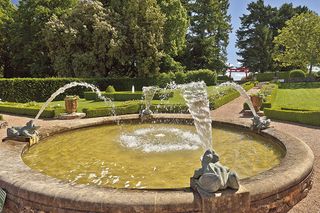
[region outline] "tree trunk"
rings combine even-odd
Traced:
[[[309,74],[310,77],[312,75],[312,71],[313,67],[312,63],[310,63]]]

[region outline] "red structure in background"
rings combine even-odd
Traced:
[[[246,75],[246,79],[249,72],[249,68],[245,67],[241,67],[239,68],[230,68],[226,71],[229,72],[229,77],[231,78],[232,71],[233,72],[244,72]]]

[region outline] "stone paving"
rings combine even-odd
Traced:
[[[290,211],[290,213],[306,213],[320,213],[320,144],[319,140],[320,136],[320,128],[311,126],[294,124],[295,123],[288,123],[272,121],[272,126],[277,129],[293,136],[303,141],[308,144],[313,151],[315,156],[314,173],[314,181],[313,188],[305,199],[303,200]],[[216,110],[212,111],[212,118],[224,119],[231,120],[236,120],[245,123],[251,123],[250,116],[243,116],[241,112],[243,107],[244,99],[240,97],[223,106]],[[9,122],[9,126],[22,126],[32,118],[25,117],[8,115],[4,115],[4,119]],[[71,125],[76,121],[72,120],[43,120],[39,119],[38,125],[45,127],[53,126],[61,124],[66,125],[70,124]],[[5,137],[6,133],[6,129],[0,129],[0,139]],[[259,90],[255,88],[251,90],[250,89],[249,93],[254,93]],[[82,119],[81,122],[85,122]]]

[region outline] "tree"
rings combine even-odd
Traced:
[[[310,74],[311,74],[313,65],[320,63],[320,17],[314,13],[308,12],[296,16],[286,22],[286,26],[281,30],[280,29],[279,34],[274,40],[275,48],[274,60],[280,62],[282,66],[295,66],[306,67],[310,64]]]
[[[257,2],[253,2],[248,5],[247,9],[250,13],[241,17],[241,26],[237,33],[238,40],[237,41],[237,46],[239,49],[238,55],[241,56],[240,62],[245,66],[250,68],[251,71],[258,72],[272,71],[278,69],[278,65],[273,61],[272,57],[274,45],[273,42],[274,37],[278,35],[278,30],[282,28],[287,20],[291,18],[295,15],[309,10],[307,7],[298,7],[294,8],[292,4],[284,4],[278,9],[269,5],[265,5],[264,0],[258,0]]]
[[[191,24],[187,38],[187,49],[184,64],[190,69],[201,69],[203,68],[220,70],[225,68],[226,56],[226,49],[229,39],[228,35],[231,30],[230,19],[230,15],[228,15],[229,1],[227,0],[198,0],[194,1],[188,1],[188,5]]]
[[[4,0],[0,1],[0,76],[2,72],[5,77],[9,76],[8,70],[12,69],[11,68],[11,61],[10,59],[11,57],[9,45],[10,32],[9,34],[10,26],[13,21],[13,17],[14,13],[16,10],[15,6],[12,4],[10,0]]]
[[[180,0],[158,0],[159,5],[163,14],[164,14],[166,18],[164,26],[164,33],[163,37],[164,41],[163,44],[165,53],[166,53],[173,57],[178,55],[182,53],[186,46],[186,37],[187,31],[189,24],[187,12]]]
[[[120,53],[119,46],[120,39],[117,31],[114,27],[111,18],[115,16],[108,10],[104,9],[102,3],[98,1],[93,0],[91,1],[80,1],[70,13],[65,15],[60,18],[54,15],[46,25],[45,36],[46,43],[49,48],[49,55],[53,63],[54,69],[58,76],[73,77],[82,77],[107,76],[111,74],[113,70],[114,61],[116,61]]]
[[[119,18],[117,26],[124,42],[121,43],[121,54],[119,57],[119,62],[116,67],[120,75],[134,76],[147,77],[156,75],[159,70],[160,61],[164,54],[163,47],[164,40],[163,35],[164,25],[166,20],[165,16],[161,11],[161,9],[155,0],[146,0],[142,1],[138,0],[111,0],[105,2],[106,7],[109,8],[117,14]]]
[[[184,69],[181,64],[174,59],[185,51],[186,45],[186,38],[187,30],[189,26],[189,21],[187,11],[182,4],[180,0],[158,0],[157,2],[161,9],[161,11],[165,16],[166,20],[165,21],[163,33],[163,48],[164,54],[161,60],[160,65],[160,69],[162,72],[177,71]]]
[[[77,0],[21,0],[19,3],[18,9],[14,17],[14,23],[12,27],[12,37],[10,43],[13,57],[12,60],[14,71],[13,75],[21,77],[26,76],[33,76],[37,77],[54,76],[55,74],[53,71],[52,64],[48,55],[49,51],[45,43],[43,32],[46,24],[54,14],[58,16],[67,13],[68,10],[74,6]]]

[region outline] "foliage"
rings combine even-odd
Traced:
[[[227,0],[198,0],[196,1],[186,1],[190,18],[190,25],[189,32],[187,36],[187,47],[185,56],[182,60],[188,69],[204,69],[221,70],[225,68],[226,56],[226,49],[229,39],[228,35],[231,31],[230,20],[232,18],[228,15],[229,1]]]
[[[217,75],[216,71],[214,71],[207,69],[199,69],[201,70],[196,70],[188,71],[186,74],[186,82],[188,83],[192,82],[203,81],[205,82],[207,86],[216,85],[217,81]]]
[[[139,102],[135,102],[127,101],[129,102],[124,102],[120,105],[115,108],[115,113],[116,115],[133,114],[138,114],[140,110],[141,106]],[[84,108],[83,111],[85,113],[87,118],[97,117],[108,116],[113,115],[113,109],[110,107],[106,107],[102,108]]]
[[[102,95],[114,101],[124,101],[137,100],[141,100],[143,96],[143,92],[141,91],[137,91],[133,93],[130,91],[124,91],[120,92],[116,92],[110,93],[106,92],[102,92]],[[154,96],[153,100],[158,100],[163,99],[161,100],[166,100],[172,97],[173,97],[173,92],[168,92],[157,92]],[[84,98],[87,100],[101,101],[95,92],[84,92]]]
[[[275,49],[274,60],[278,61],[282,66],[296,66],[305,68],[310,64],[310,73],[311,73],[313,65],[320,63],[320,47],[319,43],[320,39],[320,17],[314,13],[308,12],[309,13],[304,13],[294,17],[287,22],[285,27],[279,31],[280,33],[274,40],[275,45]]]
[[[111,85],[109,85],[106,89],[107,94],[108,93],[112,93],[116,92],[115,88]]]
[[[114,15],[108,10],[104,9],[102,4],[98,1],[95,0],[91,1],[80,1],[70,13],[65,15],[60,18],[53,16],[47,24],[45,31],[45,40],[50,52],[50,57],[53,63],[54,69],[58,76],[64,77],[83,77],[106,76],[112,73],[113,62],[117,60],[117,56],[119,55],[121,38],[119,38],[118,32],[114,27],[111,19]]]
[[[49,51],[44,38],[43,30],[52,15],[60,16],[69,12],[67,11],[74,6],[77,0],[21,0],[19,3],[18,8],[14,16],[14,21],[10,27],[10,43],[9,45],[12,57],[11,60],[12,66],[12,70],[5,70],[6,76],[13,77],[17,76],[22,77],[29,76],[40,77],[54,76],[55,74],[53,70],[51,61],[49,57]]]
[[[274,78],[283,79],[287,80],[289,77],[289,73],[291,72],[266,72],[262,73],[258,73],[256,76],[257,81],[261,82],[272,81]]]
[[[305,72],[302,70],[292,70],[291,72],[290,70],[289,77],[290,78],[305,78],[306,76]]]
[[[6,70],[11,69],[11,64],[10,59],[11,55],[9,45],[8,45],[11,34],[8,31],[9,26],[12,24],[13,20],[13,15],[16,9],[10,0],[2,0],[0,3],[0,76],[7,74],[3,71]]]
[[[268,118],[280,120],[294,122],[311,125],[320,126],[320,111],[301,111],[277,109],[269,108],[265,108],[264,111],[265,114]]]
[[[278,30],[282,28],[285,22],[297,14],[308,11],[307,7],[295,7],[291,4],[284,4],[279,8],[272,7],[269,5],[265,5],[264,0],[260,0],[250,3],[247,8],[249,14],[244,14],[241,18],[241,26],[239,30],[237,30],[237,47],[241,50],[237,53],[242,59],[240,61],[243,65],[247,67],[253,72],[265,72],[269,70],[273,71],[279,68],[272,58],[273,46],[274,48],[273,41],[274,37],[278,35]]]
[[[182,64],[174,59],[174,58],[167,54],[163,54],[165,55],[161,58],[160,64],[160,68],[161,72],[172,72],[183,71],[185,68]]]
[[[189,24],[187,12],[186,8],[182,4],[180,0],[157,0],[158,4],[160,7],[163,14],[165,14],[166,19],[164,25],[163,41],[164,49],[165,53],[173,57],[177,56],[183,52],[186,46],[186,37],[187,31]]]
[[[185,72],[179,71],[175,73],[175,77],[174,81],[178,84],[182,84],[186,82],[187,76]]]
[[[7,103],[3,102],[5,103],[0,103],[0,112],[10,113],[18,115],[25,115],[35,117],[39,111],[40,110],[40,106],[30,106],[27,104],[15,104]],[[46,108],[41,115],[41,118],[52,118],[57,116],[61,113],[65,111],[64,110],[63,108],[52,108],[48,107],[50,108]]]
[[[82,82],[86,82],[95,85],[103,91],[109,85],[115,85],[115,89],[118,91],[126,91],[131,90],[133,84],[137,90],[141,90],[143,86],[155,85],[155,79],[151,78],[86,78],[37,78],[30,78],[18,79],[13,78],[11,79],[0,79],[0,88],[6,88],[0,90],[0,96],[4,101],[19,102],[41,101],[46,101],[56,90],[68,83],[75,82],[73,81]],[[61,95],[56,98],[56,100],[63,100],[66,95],[78,95],[79,97],[83,97],[83,92],[88,89],[81,87],[75,87],[66,91],[64,95]]]
[[[158,86],[162,87],[166,87],[167,85],[168,84],[174,80],[175,76],[175,74],[171,72],[167,73],[161,73],[161,74],[157,76],[157,80],[156,81]]]
[[[107,8],[109,8],[117,14],[118,14],[117,27],[121,36],[123,41],[120,46],[121,52],[119,56],[119,62],[114,65],[119,75],[146,77],[154,76],[158,73],[160,61],[164,54],[162,49],[164,41],[163,34],[164,36],[164,27],[166,19],[165,15],[161,11],[161,9],[155,0],[147,0],[143,1],[131,0],[125,0],[121,1],[117,0],[106,1]]]
[[[3,119],[3,115],[0,115],[0,121],[4,120]]]
[[[225,87],[223,88],[219,88],[216,93],[210,94],[208,98],[209,98],[210,109],[216,109],[231,101],[240,96],[239,92],[238,92],[230,87]],[[252,88],[254,87],[254,83],[250,82],[248,82],[242,85],[242,87],[247,91]]]

